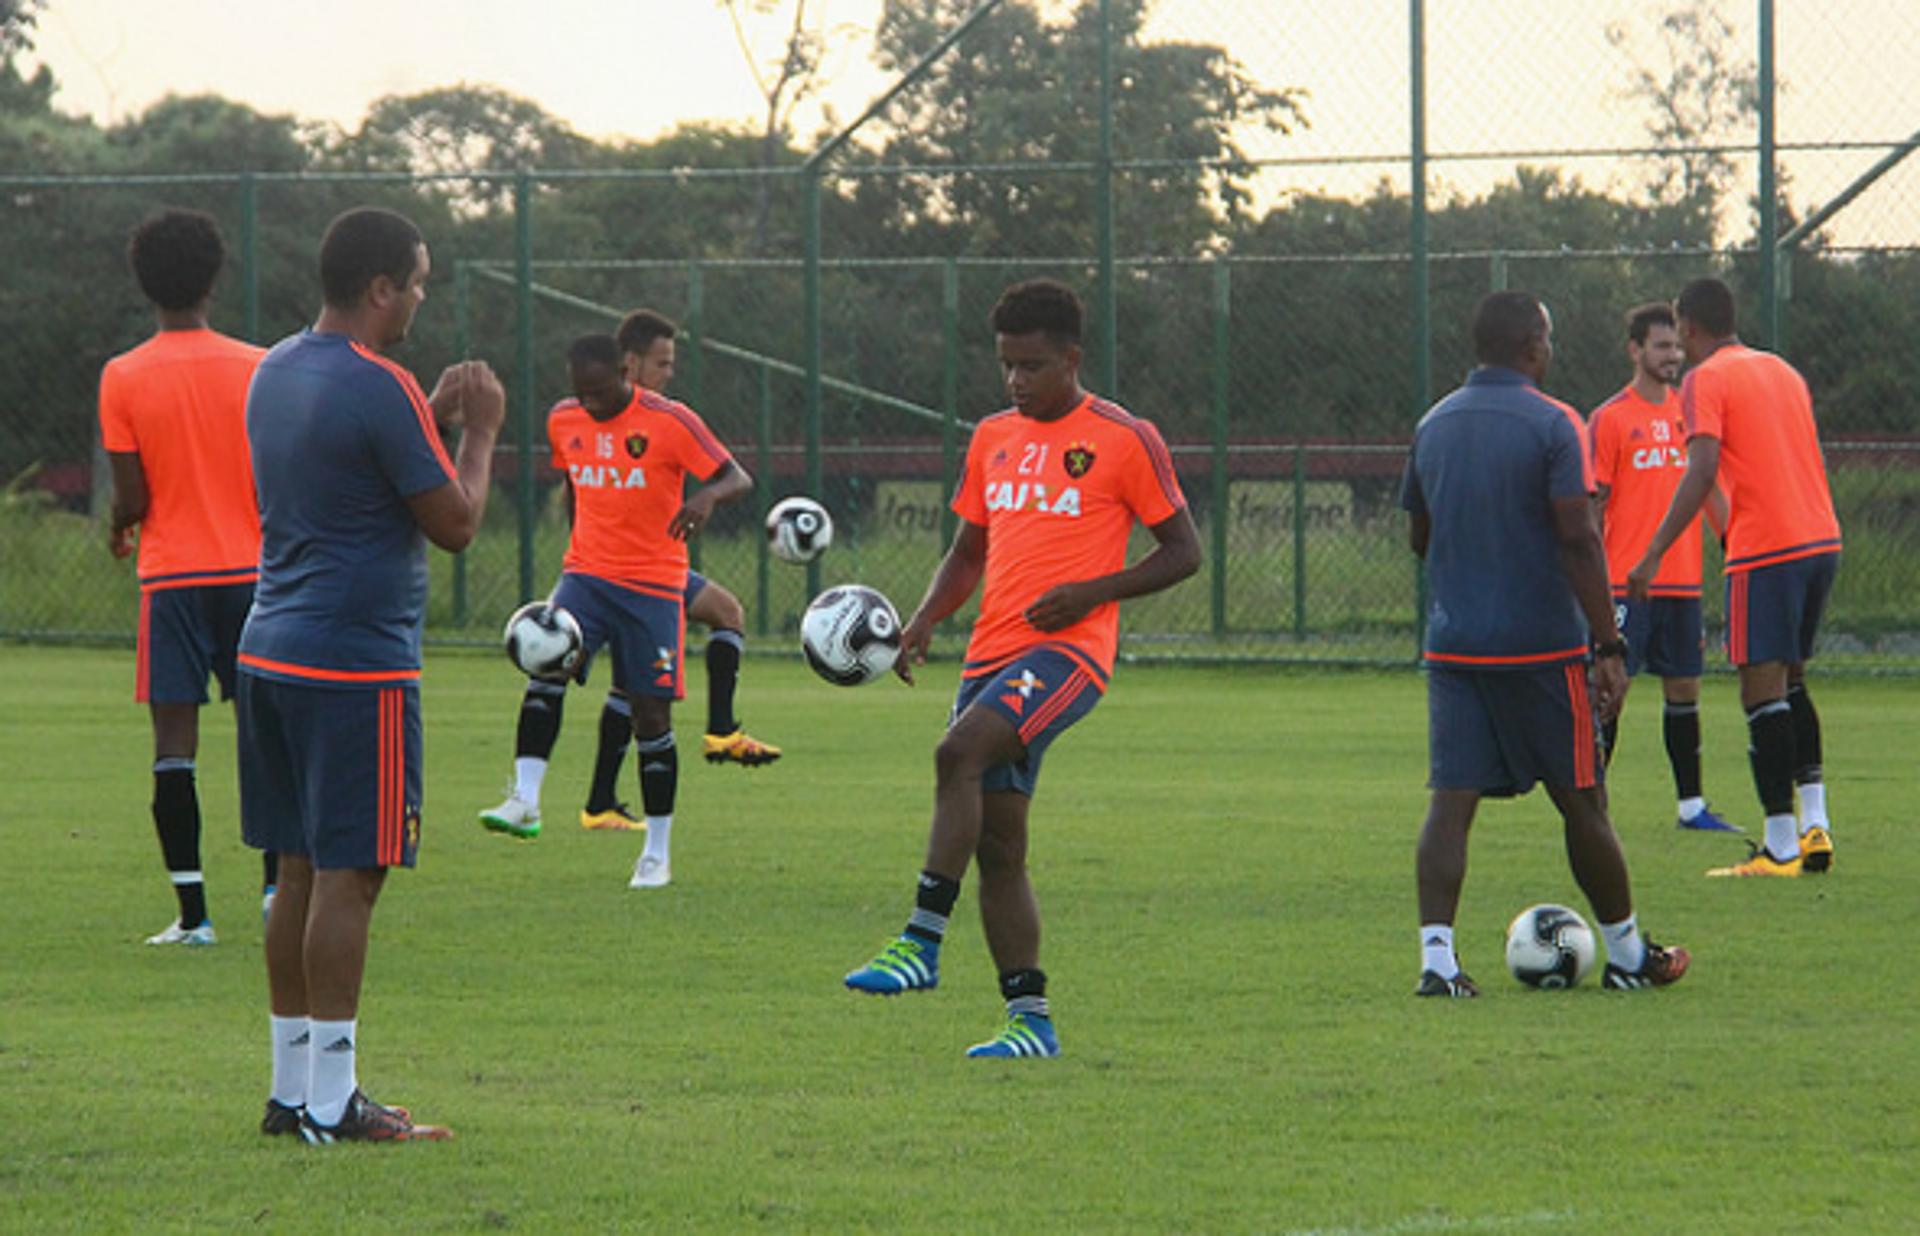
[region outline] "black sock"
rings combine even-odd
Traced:
[[[1749,755],[1756,789],[1765,814],[1770,817],[1793,814],[1793,770],[1795,766],[1794,725],[1789,705],[1783,699],[1762,703],[1747,714],[1750,738]]]
[[[1619,721],[1617,716],[1615,719],[1603,723],[1601,734],[1601,746],[1603,762],[1603,769],[1609,768],[1613,757],[1617,742],[1619,727]]]
[[[919,877],[916,891],[915,910],[905,930],[905,934],[937,944],[943,940],[945,929],[960,890],[960,881],[923,870]]]
[[[1799,784],[1815,784],[1823,780],[1823,753],[1820,720],[1803,682],[1790,686],[1787,697],[1794,723],[1796,767],[1794,771],[1794,781]]]
[[[204,887],[201,877],[200,846],[201,820],[192,758],[162,758],[154,764],[154,792],[151,809],[166,866],[173,878],[180,911],[180,925],[187,930],[206,922]]]
[[[1701,797],[1700,721],[1698,704],[1668,702],[1663,713],[1663,735],[1673,774],[1678,798],[1683,800]]]
[[[638,738],[636,744],[640,769],[640,779],[644,813],[649,816],[670,816],[674,809],[677,786],[677,752],[673,732],[669,730],[663,734],[649,738]]]
[[[1046,976],[1044,972],[1036,968],[1002,973],[999,977],[1000,989],[1004,1000],[1011,1001],[1024,997],[1044,997],[1046,993]]]
[[[534,681],[529,683],[519,714],[515,754],[516,758],[550,759],[561,727],[565,694],[565,684]]]
[[[262,867],[263,873],[262,884],[263,892],[268,889],[277,887],[278,865],[278,853],[269,850],[262,853]]]
[[[733,709],[743,646],[742,632],[726,629],[716,629],[712,633],[705,650],[709,703],[707,733],[722,736],[730,734],[741,727]]]
[[[617,803],[617,785],[627,746],[632,737],[631,709],[624,697],[609,692],[600,717],[598,747],[587,806],[587,812],[596,813],[612,809]]]

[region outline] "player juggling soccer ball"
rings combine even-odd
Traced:
[[[415,225],[392,211],[361,207],[334,219],[319,252],[325,304],[313,328],[279,342],[261,362],[248,396],[247,424],[262,521],[261,578],[239,647],[238,717],[243,821],[248,844],[280,855],[280,883],[268,921],[265,947],[271,1004],[272,1088],[261,1127],[264,1134],[298,1133],[306,1142],[444,1140],[449,1132],[368,1098],[357,1079],[358,1010],[373,911],[389,869],[414,865],[422,812],[421,645],[428,580],[426,542],[455,553],[469,545],[481,525],[505,393],[484,362],[468,361],[444,371],[429,397],[408,371],[381,354],[404,340],[425,292],[430,253]],[[464,421],[457,461],[449,459],[435,422]]]
[[[1601,520],[1617,622],[1628,643],[1626,666],[1630,678],[1645,668],[1661,679],[1664,701],[1662,731],[1676,789],[1678,827],[1698,831],[1740,831],[1710,810],[1702,794],[1699,705],[1704,639],[1701,599],[1702,535],[1698,517],[1684,531],[1646,597],[1636,602],[1628,597],[1627,575],[1640,560],[1668,506],[1686,467],[1685,429],[1678,396],[1671,388],[1679,373],[1682,354],[1672,308],[1663,302],[1632,309],[1627,320],[1627,353],[1634,370],[1630,383],[1590,413],[1588,430],[1595,481],[1595,510]],[[1706,510],[1716,529],[1726,526],[1726,501],[1716,488]],[[1609,769],[1618,742],[1618,718],[1602,727],[1603,748]]]
[[[156,331],[145,343],[107,362],[99,383],[102,441],[111,463],[114,493],[108,546],[117,558],[134,553],[137,533],[140,609],[137,633],[135,700],[149,704],[154,740],[152,816],[178,904],[177,920],[146,942],[157,945],[209,946],[217,941],[206,906],[200,844],[202,825],[196,782],[199,714],[211,672],[226,699],[234,694],[235,650],[255,588],[260,537],[245,427],[246,388],[264,350],[209,329],[208,307],[225,251],[214,219],[200,212],[170,209],[151,215],[133,231],[127,256],[143,292],[154,308]],[[275,866],[271,853],[265,859],[265,889],[270,896]]]
[[[1553,356],[1550,319],[1543,304],[1527,293],[1508,291],[1486,296],[1476,311],[1472,331],[1477,364],[1464,385],[1432,407],[1417,426],[1401,492],[1413,551],[1426,560],[1429,585],[1424,654],[1428,684],[1431,803],[1416,851],[1422,967],[1416,995],[1459,998],[1480,994],[1455,955],[1453,926],[1466,869],[1468,835],[1481,797],[1515,796],[1542,782],[1562,817],[1569,866],[1599,920],[1608,955],[1602,986],[1624,991],[1670,984],[1684,975],[1691,959],[1685,948],[1663,949],[1641,935],[1633,909],[1627,866],[1607,813],[1597,723],[1616,715],[1629,683],[1607,582],[1605,554],[1592,521],[1590,471],[1578,415],[1539,389]]]
[[[948,731],[936,749],[935,811],[913,911],[903,933],[844,982],[855,991],[886,995],[936,988],[945,930],[967,868],[977,862],[981,918],[1008,1014],[1001,1034],[968,1050],[975,1057],[1056,1056],[1060,1051],[1040,964],[1040,918],[1026,863],[1029,811],[1043,755],[1053,740],[1092,710],[1106,689],[1116,652],[1119,600],[1161,591],[1197,571],[1200,545],[1166,448],[1154,426],[1080,387],[1082,306],[1076,294],[1057,282],[1037,280],[1008,287],[990,316],[1011,407],[982,421],[973,434],[953,508],[962,521],[953,542],[903,632],[896,668],[906,682],[925,657],[936,624],[956,611],[985,580]],[[1125,564],[1129,535],[1136,522],[1149,527],[1157,546],[1132,567]]]
[[[1739,342],[1732,293],[1724,283],[1707,277],[1687,284],[1675,304],[1680,342],[1692,367],[1681,384],[1681,400],[1688,438],[1686,471],[1641,560],[1628,575],[1635,602],[1655,592],[1666,554],[1674,550],[1723,475],[1729,502],[1725,565],[1728,657],[1738,670],[1742,706],[1747,714],[1752,774],[1765,816],[1765,838],[1746,861],[1708,871],[1711,876],[1791,877],[1830,870],[1834,852],[1826,810],[1820,723],[1805,685],[1805,670],[1838,566],[1841,541],[1806,381],[1787,361]]]
[[[688,560],[686,540],[704,528],[716,506],[750,492],[753,481],[691,408],[625,380],[614,336],[594,333],[574,340],[567,355],[574,396],[554,406],[547,421],[552,460],[565,470],[574,523],[553,603],[571,613],[581,626],[586,656],[610,646],[612,683],[628,704],[637,748],[647,840],[630,882],[632,888],[658,888],[670,882],[670,836],[679,770],[670,708],[684,694],[683,651]],[[534,681],[523,701],[517,732],[514,788],[506,803],[480,816],[485,827],[528,839],[539,835],[539,789],[560,725],[566,683]],[[586,827],[633,828],[623,815],[598,823],[591,812],[582,815]],[[682,500],[688,474],[703,484]]]

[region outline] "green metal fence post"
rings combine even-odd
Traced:
[[[1214,262],[1212,309],[1213,360],[1212,371],[1212,427],[1210,524],[1212,568],[1211,608],[1212,632],[1218,638],[1228,631],[1227,610],[1228,525],[1230,497],[1228,453],[1231,347],[1231,267],[1224,255]]]
[[[942,312],[942,425],[941,429],[942,493],[940,523],[941,551],[953,540],[957,519],[950,506],[957,485],[958,467],[958,420],[960,273],[958,261],[949,257],[943,266]]]
[[[1097,310],[1099,317],[1098,341],[1101,349],[1100,373],[1105,396],[1120,399],[1118,367],[1113,157],[1113,99],[1113,27],[1111,17],[1111,0],[1100,0],[1100,111],[1097,186],[1097,215],[1099,272]]]
[[[822,491],[823,363],[823,321],[821,271],[821,176],[816,169],[806,168],[802,180],[804,251],[803,291],[804,305],[804,340],[806,379],[805,414],[805,493],[819,501],[825,500]],[[821,566],[818,557],[807,563],[808,595],[813,596],[820,592]]]
[[[520,404],[516,418],[520,598],[522,602],[534,596],[534,563],[533,420],[537,392],[534,351],[532,275],[533,238],[532,227],[532,179],[529,171],[523,168],[516,174],[514,194],[515,216],[517,362],[520,373]]]
[[[704,266],[698,259],[688,262],[687,277],[687,309],[686,332],[689,344],[686,360],[688,397],[696,409],[704,407],[706,391],[706,376]]]
[[[1424,412],[1431,388],[1431,322],[1430,317],[1426,147],[1424,24],[1424,0],[1409,0],[1410,72],[1410,108],[1411,292],[1413,413],[1416,418]],[[1416,610],[1415,614],[1416,652],[1424,641],[1426,602],[1426,579],[1423,562],[1416,560]]]
[[[1507,254],[1497,251],[1490,255],[1489,264],[1489,291],[1507,291],[1510,286],[1510,275]]]
[[[471,313],[469,301],[471,290],[471,272],[466,260],[456,260],[454,267],[454,355],[456,360],[464,360],[471,356]],[[452,556],[453,619],[456,626],[465,626],[469,615],[468,574],[468,555],[461,553]]]
[[[703,268],[698,259],[688,262],[687,283],[687,331],[690,345],[687,355],[688,398],[696,409],[706,409],[705,395],[706,391],[704,287]],[[688,541],[690,567],[701,570],[703,557],[702,544],[698,537]],[[691,483],[683,480],[683,489]]]
[[[1306,634],[1307,578],[1306,556],[1307,552],[1305,488],[1306,472],[1304,444],[1295,442],[1293,465],[1293,538],[1294,632],[1296,639],[1304,639]]]
[[[1776,150],[1776,125],[1775,33],[1773,0],[1758,0],[1758,41],[1759,201],[1759,243],[1760,274],[1767,347],[1780,351],[1780,304],[1777,256],[1778,216]]]
[[[759,481],[755,489],[756,529],[764,528],[767,514],[772,502],[772,494],[769,488],[772,466],[772,432],[773,408],[772,370],[764,364],[758,367],[759,377],[759,405],[756,432],[756,475]],[[753,535],[756,548],[756,633],[763,638],[769,634],[770,584],[770,557],[768,541],[764,535]]]
[[[243,332],[246,340],[258,344],[261,336],[258,247],[258,191],[256,174],[250,172],[243,174],[241,182],[241,255],[243,294]]]

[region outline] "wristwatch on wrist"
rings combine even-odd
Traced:
[[[1592,654],[1596,660],[1608,657],[1618,657],[1624,659],[1628,651],[1628,642],[1622,637],[1616,637],[1608,641],[1595,643],[1592,647]]]

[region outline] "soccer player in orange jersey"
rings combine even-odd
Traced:
[[[737,596],[718,582],[690,568],[684,598],[687,619],[707,626],[710,633],[703,657],[708,683],[708,717],[702,750],[709,763],[730,762],[749,767],[772,763],[782,756],[781,748],[747,735],[734,708],[744,642],[745,612]],[[649,308],[628,313],[614,334],[620,350],[623,377],[630,383],[663,396],[676,373],[676,324]],[[626,816],[614,793],[631,730],[629,704],[617,688],[610,688],[601,716],[600,740],[585,819],[595,819],[608,812]]]
[[[677,785],[677,751],[671,725],[671,705],[685,694],[682,660],[688,563],[686,540],[706,525],[715,506],[751,491],[751,478],[690,407],[625,381],[615,338],[599,333],[574,340],[567,358],[575,397],[558,403],[548,417],[551,458],[566,473],[575,519],[554,601],[580,621],[588,655],[610,644],[612,682],[631,709],[631,728],[639,749],[646,843],[630,882],[632,888],[657,888],[670,882],[670,832]],[[560,726],[565,684],[533,682],[523,702],[517,734],[514,787],[506,803],[479,815],[485,827],[524,838],[538,836],[538,788]],[[623,819],[597,824],[583,812],[583,825],[627,831],[634,826]],[[703,484],[682,501],[688,474]]]
[[[1594,505],[1602,526],[1616,620],[1629,645],[1625,665],[1630,676],[1645,668],[1661,678],[1664,697],[1663,736],[1676,788],[1678,827],[1701,831],[1740,831],[1709,809],[1701,789],[1699,690],[1704,640],[1700,594],[1702,559],[1700,521],[1690,524],[1650,585],[1650,596],[1639,604],[1628,599],[1627,579],[1665,513],[1686,467],[1685,426],[1673,387],[1683,356],[1672,307],[1664,302],[1639,306],[1628,314],[1626,351],[1634,372],[1629,384],[1590,413],[1588,429],[1595,480]],[[1603,724],[1603,748],[1609,764],[1618,743],[1618,716]],[[1709,498],[1708,513],[1716,527],[1725,527],[1725,499],[1716,489]]]
[[[1737,337],[1734,298],[1724,282],[1706,277],[1687,284],[1675,304],[1680,342],[1692,366],[1680,393],[1688,436],[1688,465],[1670,506],[1628,582],[1635,601],[1648,597],[1664,561],[1723,475],[1729,503],[1726,552],[1728,654],[1739,673],[1742,704],[1748,715],[1752,772],[1766,819],[1764,843],[1743,862],[1709,871],[1708,875],[1791,877],[1830,870],[1834,851],[1825,804],[1820,726],[1805,685],[1805,665],[1813,654],[1819,623],[1837,571],[1841,542],[1807,386],[1800,374],[1778,356],[1744,346]]]
[[[903,933],[844,983],[853,990],[884,995],[935,988],[944,931],[968,864],[978,862],[980,914],[1008,1013],[1003,1032],[966,1053],[975,1057],[1055,1056],[1060,1052],[1040,968],[1040,919],[1026,866],[1029,809],[1043,755],[1050,742],[1090,711],[1105,691],[1117,647],[1118,601],[1163,590],[1194,574],[1202,561],[1198,539],[1166,448],[1154,426],[1080,387],[1082,304],[1070,289],[1047,279],[1008,288],[990,315],[1011,407],[982,421],[974,432],[953,508],[962,521],[953,543],[902,633],[897,672],[911,684],[913,664],[923,663],[934,628],[985,583],[949,727],[936,752],[936,802],[914,910]],[[1126,565],[1128,538],[1135,523],[1147,525],[1158,545],[1139,562]]]
[[[246,388],[264,350],[210,329],[207,309],[225,251],[214,219],[201,212],[168,208],[150,216],[133,231],[128,257],[143,292],[154,307],[157,330],[145,343],[110,360],[102,373],[99,406],[103,442],[112,467],[113,495],[109,547],[117,558],[137,552],[141,602],[137,635],[135,700],[149,704],[154,738],[152,815],[180,909],[175,923],[147,940],[149,944],[211,945],[217,941],[206,907],[200,847],[201,821],[196,782],[199,707],[208,700],[207,676],[217,677],[224,700],[234,696],[235,649],[254,593],[261,536],[245,429]],[[273,855],[266,856],[264,885],[269,898],[274,878]]]

